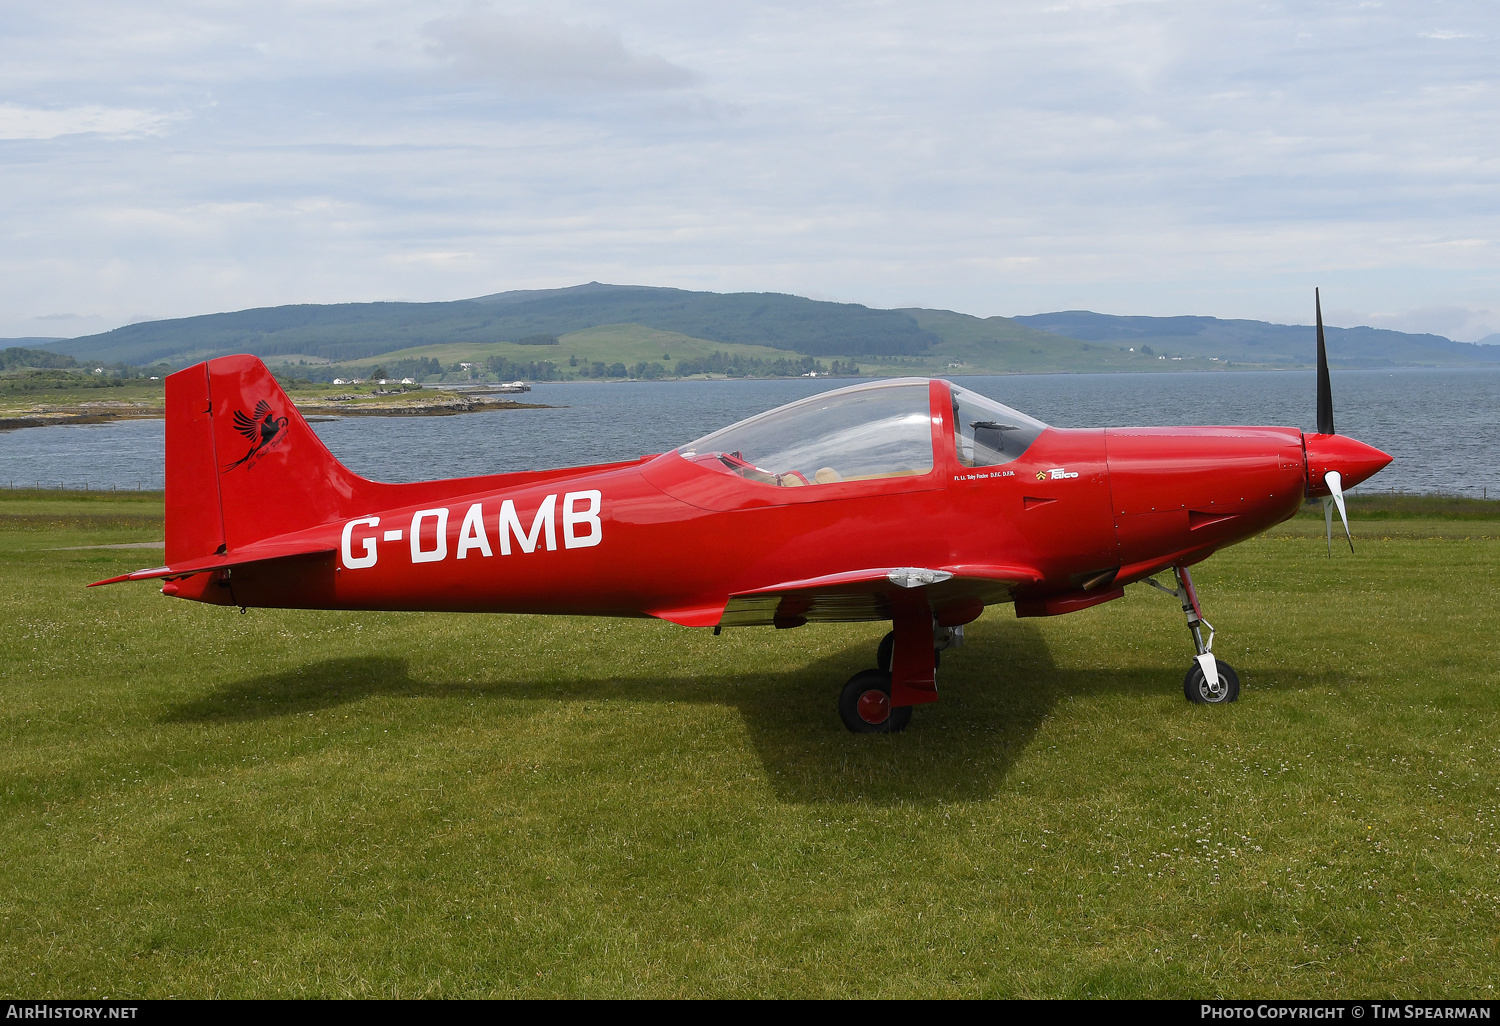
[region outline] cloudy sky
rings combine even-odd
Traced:
[[[75,336],[143,319],[297,302],[446,299],[595,280],[729,291],[771,290],[879,306],[923,305],[1005,316],[1073,308],[1136,314],[1206,314],[1307,322],[1316,283],[1336,324],[1371,323],[1471,340],[1500,330],[1500,11],[1494,0],[1350,2],[913,0],[861,3],[552,2],[532,6],[470,0],[151,0],[11,0],[0,7],[0,336]]]

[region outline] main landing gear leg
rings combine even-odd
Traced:
[[[1176,589],[1169,589],[1152,579],[1146,581],[1154,587],[1179,599],[1196,650],[1195,661],[1184,680],[1184,693],[1190,702],[1205,704],[1217,704],[1236,701],[1239,697],[1240,685],[1237,673],[1228,663],[1217,659],[1211,651],[1215,629],[1201,616],[1201,609],[1190,572],[1186,566],[1173,566]],[[1204,627],[1208,628],[1208,639],[1204,640],[1202,633]]]
[[[962,647],[964,640],[964,627],[959,626],[950,628],[935,627],[933,640],[935,669],[940,669],[942,652],[950,647]],[[895,632],[891,631],[886,633],[877,647],[876,660],[877,668],[889,672],[892,666]]]
[[[844,687],[839,700],[840,715],[847,728],[855,733],[885,733],[903,731],[910,723],[912,706],[937,700],[935,673],[938,659],[933,630],[933,616],[924,594],[903,594],[893,599],[893,630],[882,643],[876,658],[883,666],[855,674]],[[944,631],[943,648],[957,641],[950,631]]]

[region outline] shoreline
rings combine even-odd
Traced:
[[[356,405],[319,399],[293,400],[293,405],[309,420],[325,420],[346,417],[377,416],[446,416],[495,410],[552,409],[557,407],[539,403],[526,403],[486,395],[469,397],[449,397],[377,404]],[[162,420],[165,415],[164,407],[156,404],[121,401],[99,403],[60,404],[35,407],[28,412],[0,413],[0,431],[52,426],[104,424],[132,420]]]
[[[386,402],[366,393],[357,399],[378,399],[374,402],[336,401],[323,397],[291,398],[294,405],[311,421],[353,417],[446,416],[491,410],[558,409],[552,404],[516,401],[509,393],[459,390],[441,386],[427,386],[441,395]],[[161,420],[165,410],[160,401],[109,400],[87,400],[74,403],[39,403],[26,408],[0,409],[0,433],[37,427],[106,424],[130,420]],[[1119,370],[988,371],[966,368],[949,368],[946,374],[922,374],[958,379],[977,377],[1115,376],[1129,375],[1308,372],[1311,367],[1255,367],[1238,365],[1231,368],[1198,368]],[[800,378],[709,375],[652,379],[570,379],[536,383],[540,385],[585,383],[626,384],[647,381],[657,382],[792,381]],[[1403,366],[1399,367],[1335,367],[1337,371],[1351,373],[1478,371],[1500,371],[1500,367]],[[841,383],[888,380],[892,374],[819,375],[817,380]],[[487,386],[477,382],[472,387],[480,390]]]

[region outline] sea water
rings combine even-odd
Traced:
[[[665,451],[747,416],[812,394],[854,383],[845,379],[539,383],[523,398],[552,408],[491,411],[449,416],[346,417],[315,421],[313,427],[338,458],[357,473],[378,480],[398,482],[605,462]],[[1393,371],[1337,371],[1332,375],[1337,430],[1392,453],[1396,460],[1360,490],[1500,495],[1500,370],[1397,370]],[[1314,375],[1309,372],[1260,372],[966,376],[955,381],[1056,426],[1267,424],[1314,429]],[[32,428],[0,432],[0,486],[145,489],[163,488],[164,429],[160,420]]]

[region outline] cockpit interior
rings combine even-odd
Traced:
[[[934,465],[931,392],[927,379],[899,379],[858,384],[797,401],[716,431],[680,448],[677,453],[690,462],[767,485],[788,488],[916,476],[931,472]],[[944,382],[951,400],[954,453],[960,466],[992,468],[1020,457],[1047,425],[969,390]]]

